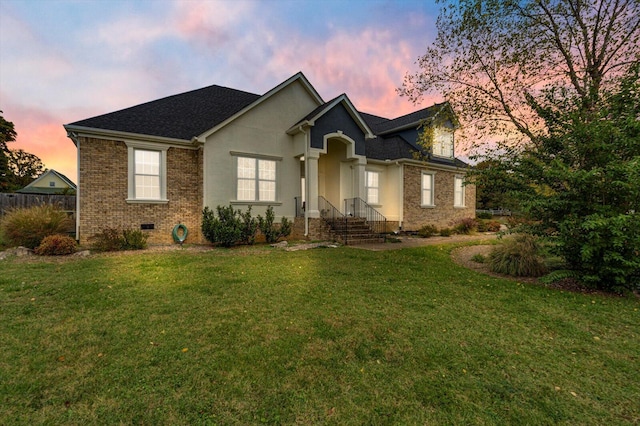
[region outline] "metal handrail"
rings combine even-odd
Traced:
[[[339,229],[338,223],[343,223],[342,229],[343,227],[342,238],[345,245],[347,242],[348,229],[347,228],[348,224],[345,215],[338,209],[322,196],[318,196],[318,207],[320,211],[320,215],[323,220],[331,227],[334,232],[334,234],[338,234],[337,229]]]
[[[302,197],[294,197],[295,203],[295,216],[298,217],[304,217],[305,214],[306,204],[302,199]]]
[[[364,218],[371,228],[374,233],[383,236],[386,234],[387,226],[387,220],[385,216],[372,207],[366,202],[360,198],[357,197],[349,199],[345,199],[345,212],[354,217],[359,217]]]

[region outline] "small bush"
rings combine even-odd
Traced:
[[[265,237],[266,242],[270,244],[278,241],[282,237],[288,236],[291,232],[292,224],[286,217],[283,217],[279,226],[274,224],[275,215],[271,206],[268,207],[265,213],[265,219],[258,215],[258,226],[261,232]]]
[[[493,215],[489,212],[480,212],[476,215],[478,219],[492,219],[493,217]]]
[[[57,235],[51,235],[44,238],[39,246],[35,248],[34,252],[38,255],[47,256],[68,255],[74,253],[76,250],[76,241],[72,238],[68,236],[55,234]]]
[[[427,224],[429,225],[425,225],[419,229],[417,233],[420,237],[424,238],[428,238],[438,233],[438,228],[433,225]]]
[[[491,271],[498,273],[514,276],[520,276],[537,277],[546,274],[546,268],[542,257],[539,255],[541,247],[536,237],[530,234],[519,234],[512,238],[505,239],[502,244],[494,247],[489,257],[489,264]]]
[[[481,220],[477,222],[477,231],[480,232],[499,232],[501,228],[501,225],[499,221],[493,220]]]
[[[241,235],[240,240],[244,243],[250,245],[254,245],[258,226],[258,221],[254,218],[251,217],[251,206],[249,206],[246,212],[242,213],[238,212],[240,217],[241,231]]]
[[[126,229],[122,231],[122,244],[121,248],[125,250],[141,250],[147,248],[147,243],[148,235],[140,230],[136,229]]]
[[[60,234],[64,234],[73,229],[74,222],[67,214],[56,207],[48,204],[42,205],[24,209],[16,209],[11,211],[5,215],[0,224],[1,230],[7,243],[11,245],[27,247],[31,249],[38,247],[44,238],[50,235]]]
[[[486,259],[486,258],[484,255],[480,254],[476,254],[471,257],[471,259],[472,261],[478,263],[485,263]]]
[[[99,233],[90,238],[92,242],[92,248],[97,251],[114,251],[121,250],[124,244],[124,239],[121,232],[117,229],[113,228],[105,228]]]
[[[452,223],[454,232],[458,234],[470,234],[477,229],[477,222],[475,218],[468,217],[470,218],[464,218],[456,220]]]
[[[442,228],[439,232],[440,236],[445,237],[449,237],[453,234],[453,230],[450,228]]]

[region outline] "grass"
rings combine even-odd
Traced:
[[[568,293],[481,275],[454,265],[449,258],[450,245],[381,252],[373,252],[346,247],[287,252],[264,247],[226,250],[110,254],[66,261],[9,259],[0,264],[0,337],[3,352],[0,362],[0,424],[319,424],[637,424],[640,420],[640,303],[638,299]]]

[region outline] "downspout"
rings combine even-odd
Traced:
[[[80,141],[78,137],[77,133],[71,132],[67,132],[67,136],[73,141],[77,148],[77,174],[76,197],[76,214],[75,235],[78,242],[80,241],[79,227],[80,217]]]
[[[308,159],[309,148],[309,144],[307,140],[308,133],[303,130],[303,126],[301,125],[297,128],[304,136],[304,147],[305,169],[305,198],[308,197],[309,191],[309,180],[308,176],[309,172],[308,167],[309,162]],[[304,232],[304,236],[308,238],[309,232],[309,227],[308,206],[309,204],[306,199],[305,199],[304,220],[305,229]]]

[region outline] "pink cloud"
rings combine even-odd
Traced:
[[[9,149],[22,149],[39,157],[47,169],[54,169],[64,174],[72,180],[77,183],[76,148],[72,141],[66,137],[66,133],[62,125],[62,120],[41,109],[31,108],[25,108],[9,104],[4,106],[3,117],[7,120],[13,122],[17,133],[16,141],[8,144]]]

